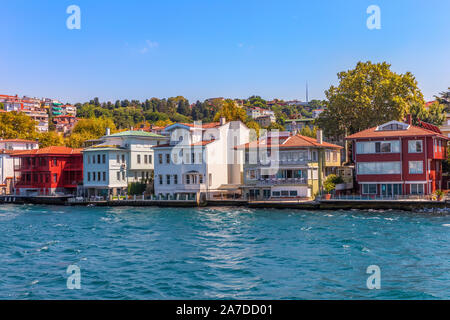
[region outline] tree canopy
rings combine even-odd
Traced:
[[[393,120],[402,120],[408,112],[410,106],[414,103],[424,104],[423,96],[417,85],[416,78],[409,72],[401,75],[391,71],[391,65],[385,62],[376,64],[369,62],[359,62],[354,69],[338,73],[339,85],[330,87],[325,93],[328,101],[326,110],[319,116],[317,123],[324,131],[327,136],[342,137],[347,134],[351,134]]]
[[[0,112],[0,137],[4,139],[13,139],[17,138],[22,139],[34,139],[38,138],[38,133],[36,130],[36,122],[31,118],[24,113],[18,112],[12,111],[14,112]]]

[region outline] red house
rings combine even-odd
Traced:
[[[442,134],[436,126],[421,122],[421,127],[411,125],[411,119],[408,115],[407,123],[392,121],[385,124],[350,135],[346,139],[352,141],[352,157],[355,164],[357,182],[360,194],[367,195],[395,196],[400,195],[428,195],[442,188],[442,160],[446,159],[446,149],[448,138]]]
[[[11,156],[19,160],[19,164],[14,167],[15,191],[17,195],[55,195],[56,193],[71,194],[76,193],[77,185],[83,181],[83,163],[81,149],[75,149],[59,146],[54,146],[46,148],[16,152]]]

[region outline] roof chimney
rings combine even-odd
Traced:
[[[112,133],[111,132],[110,128],[106,128],[106,136],[108,136]]]
[[[410,125],[412,125],[412,118],[411,114],[408,114],[406,118],[406,123]]]
[[[321,130],[317,130],[317,141],[319,144],[323,144],[323,131]]]
[[[220,120],[220,125],[222,126],[226,124],[226,118],[225,117],[221,117]]]

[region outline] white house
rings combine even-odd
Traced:
[[[243,160],[243,152],[235,150],[235,146],[249,142],[249,129],[240,121],[226,122],[223,117],[220,122],[205,124],[174,124],[164,130],[170,134],[170,140],[168,144],[155,146],[155,194],[161,199],[195,199],[197,195],[205,194],[211,196],[215,194],[229,193],[239,189],[239,186],[242,182]]]
[[[268,118],[269,126],[271,122],[272,123],[276,122],[276,119],[275,112],[271,110],[265,109],[258,107],[254,107],[252,108],[248,108],[246,114],[247,112],[247,116],[255,120],[257,120],[262,117]],[[267,120],[262,120],[265,121]]]
[[[8,194],[12,193],[13,184],[14,176],[14,160],[11,156],[15,151],[19,151],[28,150],[38,149],[38,142],[36,141],[17,139],[10,139],[6,140],[0,140],[0,194]]]
[[[154,167],[154,151],[151,147],[167,142],[167,138],[163,136],[152,133],[141,131],[127,131],[110,135],[109,134],[102,138],[103,143],[84,149],[83,154],[83,181],[85,191],[85,195],[109,197],[111,195],[125,194],[129,184],[133,182],[140,182],[147,183],[151,180]]]

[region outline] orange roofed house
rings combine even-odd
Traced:
[[[375,195],[387,197],[394,197],[402,195],[428,195],[442,188],[441,182],[442,178],[442,162],[446,157],[446,149],[448,138],[442,134],[438,128],[422,121],[419,126],[412,126],[411,118],[409,115],[406,123],[393,121],[353,134],[346,138],[352,142],[352,156],[356,169],[356,176],[359,192],[364,195]]]
[[[313,198],[321,189],[325,177],[332,173],[336,173],[341,164],[341,146],[328,143],[322,140],[322,131],[318,131],[317,139],[298,135],[280,133],[271,134],[262,138],[258,141],[249,143],[238,148],[245,150],[244,179],[243,192],[246,199],[252,200]]]
[[[41,149],[24,151],[18,151],[11,156],[18,160],[14,168],[15,188],[15,193],[18,195],[34,196],[39,195],[76,194],[77,186],[83,181],[83,163],[81,149],[75,149],[59,146],[54,146]]]

